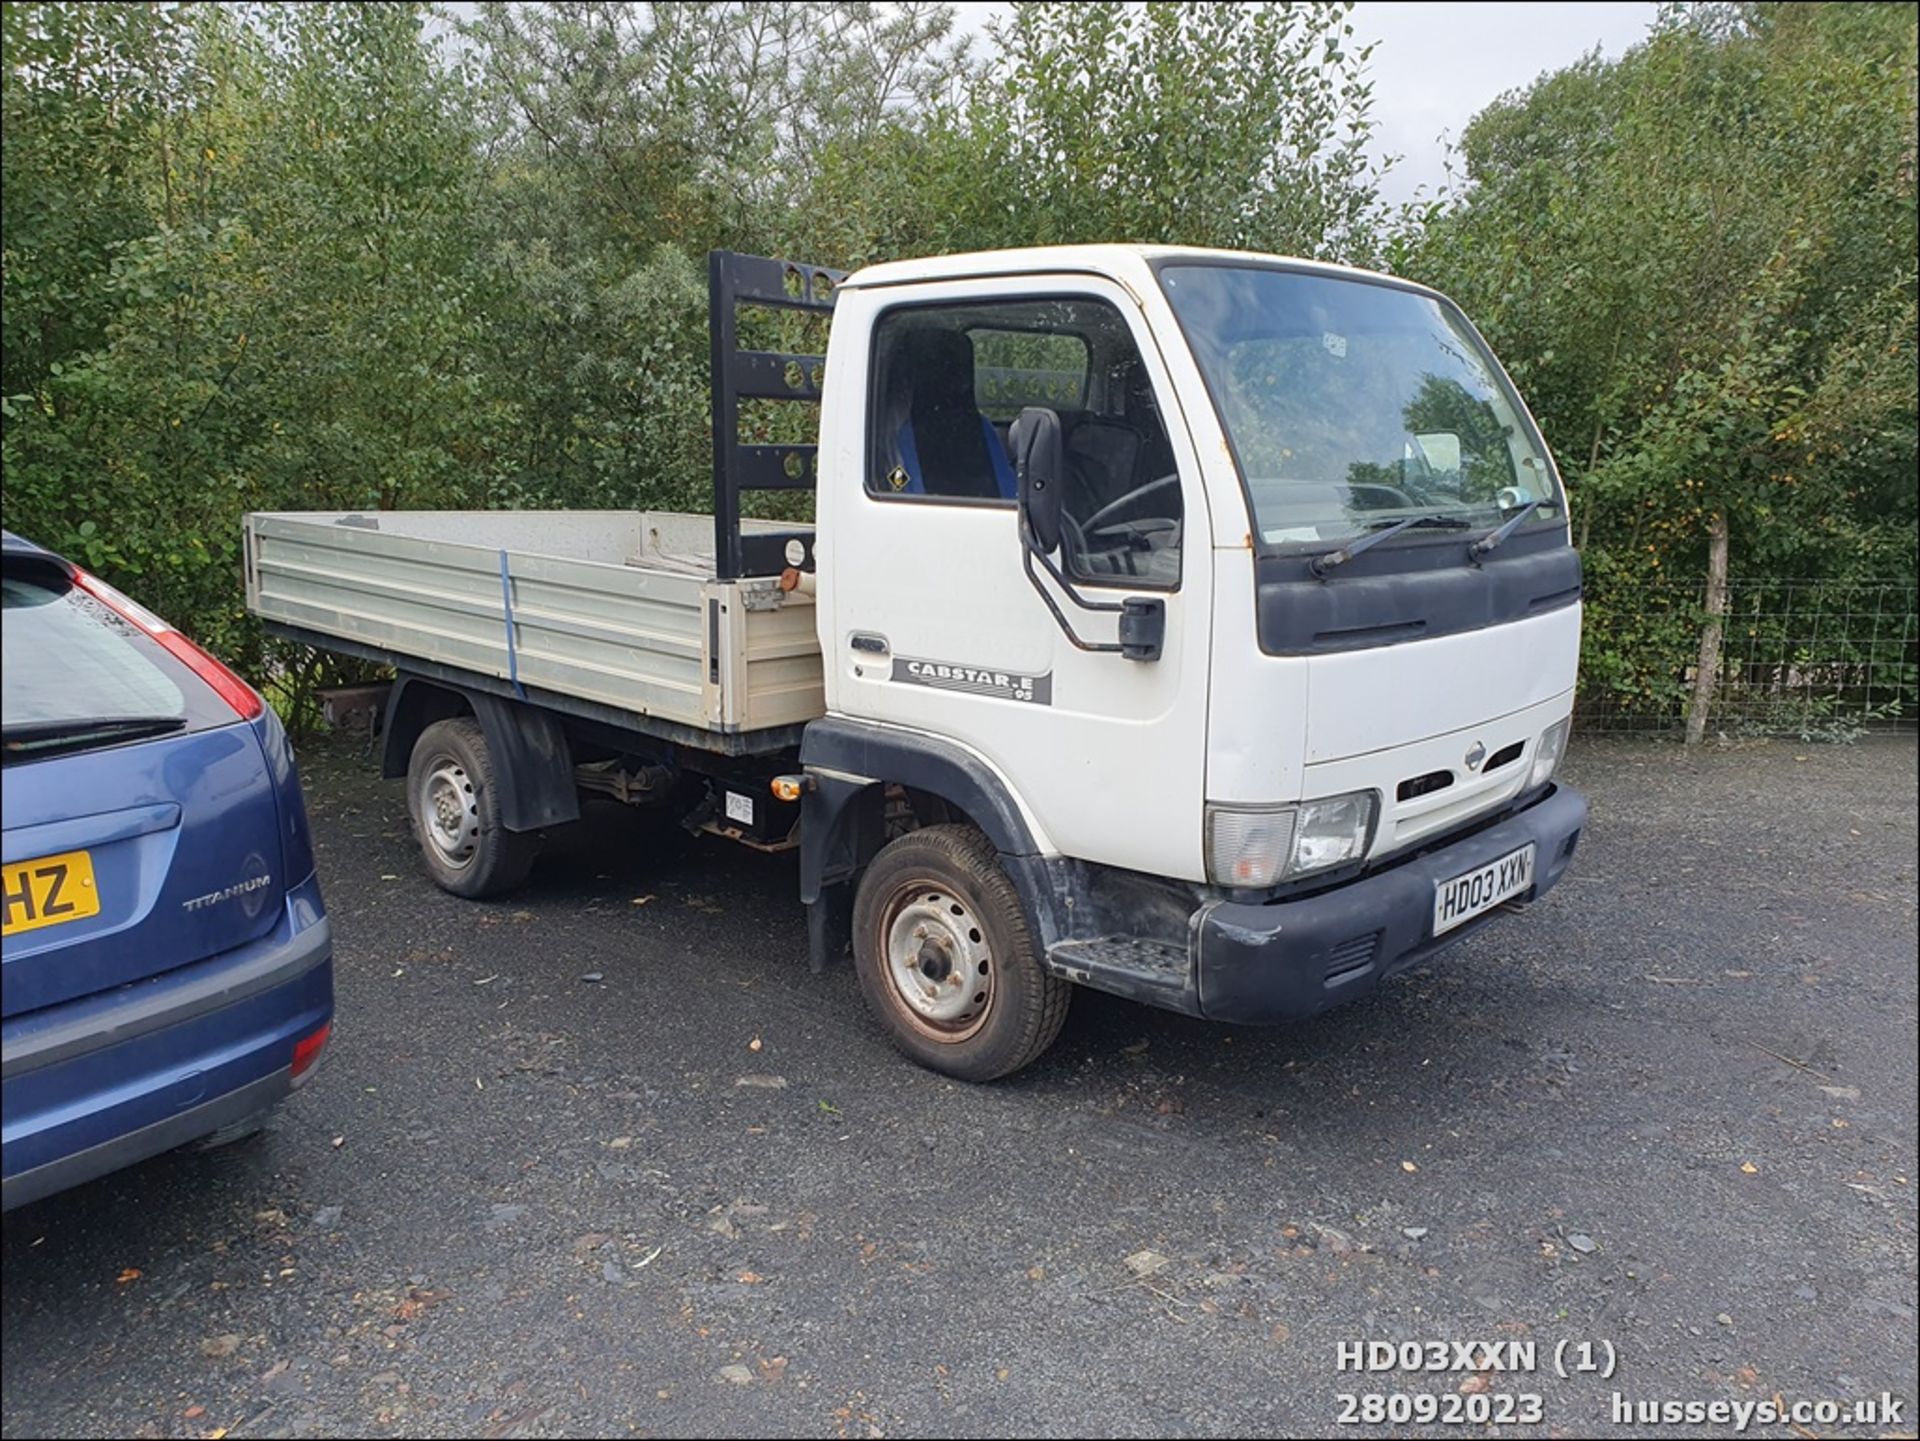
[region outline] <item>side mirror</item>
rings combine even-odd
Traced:
[[[1024,541],[1044,556],[1059,548],[1061,533],[1062,482],[1065,470],[1062,424],[1056,410],[1030,406],[1022,410],[1009,431],[1009,447],[1017,479],[1019,513]]]

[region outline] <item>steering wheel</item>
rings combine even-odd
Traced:
[[[1178,482],[1179,477],[1176,471],[1158,477],[1132,489],[1103,506],[1081,523],[1085,532],[1097,531],[1104,521],[1110,520],[1113,515],[1144,496]]]

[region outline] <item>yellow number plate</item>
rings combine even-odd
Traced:
[[[90,854],[84,850],[4,865],[4,935],[7,936],[98,914],[100,906]]]

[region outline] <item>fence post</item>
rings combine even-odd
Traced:
[[[1714,512],[1708,522],[1709,562],[1705,601],[1707,620],[1700,639],[1693,693],[1687,716],[1685,740],[1689,746],[1702,742],[1719,675],[1725,616],[1728,608],[1728,529],[1724,512]]]

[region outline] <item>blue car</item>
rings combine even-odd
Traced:
[[[267,1111],[310,1077],[329,1036],[333,1009],[331,945],[293,753],[275,714],[243,680],[176,630],[82,569],[10,533],[0,532],[4,656],[0,669],[0,822],[4,843],[3,1025],[4,1205],[6,1210],[189,1142],[229,1139],[256,1129]]]

